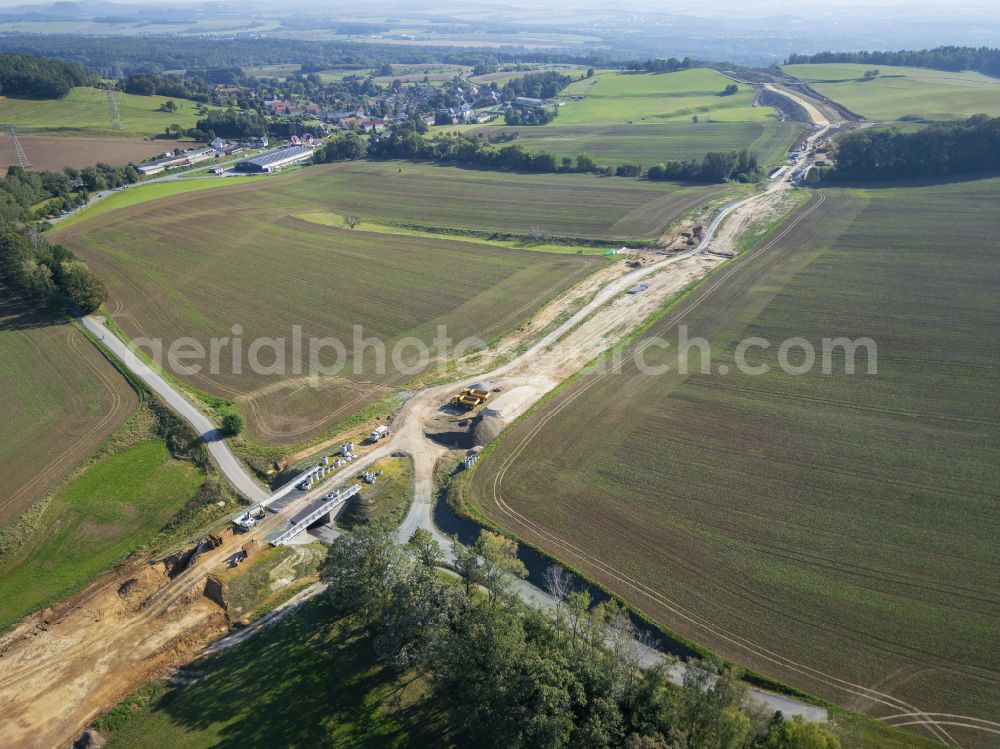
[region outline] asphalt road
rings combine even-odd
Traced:
[[[104,325],[104,321],[94,316],[87,316],[80,319],[84,328],[99,338],[104,345],[182,418],[189,423],[203,440],[220,470],[233,486],[248,499],[257,502],[269,495],[230,450],[219,429],[199,410],[160,375],[151,368]]]

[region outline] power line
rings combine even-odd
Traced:
[[[16,128],[15,124],[8,124],[7,127],[13,143],[14,155],[20,167],[25,168],[30,167],[30,162],[17,137]]]
[[[111,130],[124,130],[124,125],[120,115],[117,102],[114,96],[114,86],[118,76],[117,65],[114,74],[114,78],[110,77],[107,80],[107,94],[109,117],[109,125]]]

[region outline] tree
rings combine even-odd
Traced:
[[[430,530],[423,528],[417,528],[408,541],[408,547],[415,555],[418,561],[426,567],[431,568],[438,566],[443,560],[443,552]]]
[[[167,100],[166,102],[162,103],[158,109],[158,111],[171,113],[176,112],[178,108],[176,103],[172,100]]]
[[[584,172],[588,173],[593,172],[597,172],[600,168],[594,156],[586,152],[582,152],[576,158],[576,168],[578,172]]]
[[[99,308],[107,296],[107,290],[103,282],[83,261],[71,260],[62,263],[60,269],[60,280],[62,288],[72,302],[85,314],[89,314]]]
[[[224,415],[222,422],[223,431],[228,434],[235,436],[241,433],[245,427],[245,421],[241,414],[235,412],[231,412]]]
[[[344,611],[356,611],[370,620],[378,618],[390,609],[398,582],[409,572],[406,556],[396,542],[395,529],[389,519],[381,519],[357,527],[336,539],[320,569],[320,576],[328,585],[328,594],[336,605]]]
[[[343,222],[348,228],[353,230],[360,224],[361,220],[359,216],[352,214],[346,214],[343,218]]]
[[[474,547],[481,560],[478,573],[481,584],[489,593],[490,597],[494,601],[509,592],[511,578],[516,577],[523,578],[527,576],[527,570],[523,562],[517,557],[518,547],[517,543],[506,537],[483,529]]]

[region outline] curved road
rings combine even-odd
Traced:
[[[193,404],[140,358],[104,325],[104,319],[93,316],[86,316],[80,319],[84,328],[97,337],[126,367],[149,387],[173,410],[193,427],[196,432],[204,441],[206,446],[222,473],[235,489],[252,501],[257,502],[268,496],[269,492],[257,482],[246,468],[230,450],[219,429]]]

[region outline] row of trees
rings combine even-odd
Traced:
[[[56,215],[65,210],[69,210],[86,201],[88,193],[135,183],[140,176],[132,165],[114,167],[103,162],[80,170],[67,166],[61,171],[30,172],[18,166],[9,167],[4,178],[0,179],[0,221],[16,222]],[[50,201],[43,208],[35,210],[33,206],[46,200]]]
[[[73,87],[87,85],[90,81],[88,74],[79,66],[32,55],[5,52],[0,54],[0,91],[3,95],[42,99],[57,99],[65,97]]]
[[[444,554],[427,530],[415,531],[406,554],[396,543],[391,523],[375,521],[338,538],[320,570],[332,601],[345,613],[354,614],[374,630],[377,654],[399,672],[417,672],[428,681],[434,699],[448,714],[460,745],[490,747],[606,747],[712,749],[838,749],[839,741],[822,727],[750,706],[744,685],[732,669],[710,662],[689,662],[681,686],[671,683],[668,662],[644,671],[641,667],[641,640],[626,610],[612,601],[593,606],[588,593],[574,589],[570,577],[555,569],[549,571],[550,588],[559,603],[554,617],[523,605],[513,591],[512,581],[527,574],[514,542],[485,530],[472,547],[453,541],[455,582],[443,581],[438,569]]]
[[[211,91],[207,82],[203,78],[195,76],[185,77],[174,75],[159,75],[152,73],[135,73],[126,78],[123,85],[124,92],[145,96],[157,95],[189,99],[204,102],[210,101]]]
[[[592,155],[585,153],[573,157],[559,157],[544,151],[529,151],[518,144],[498,147],[485,139],[463,134],[446,134],[428,140],[409,127],[397,127],[390,134],[371,139],[366,154],[372,158],[395,158],[469,164],[489,168],[542,172],[570,172],[601,173],[611,176],[641,177],[643,173],[642,165],[630,164],[601,167]],[[675,161],[651,167],[645,174],[648,179],[708,182],[723,182],[728,181],[753,182],[761,178],[763,173],[755,152],[745,150],[725,152],[710,152],[700,161]]]
[[[647,179],[658,180],[716,182],[734,181],[748,183],[757,181],[763,177],[763,169],[759,164],[756,152],[744,149],[740,151],[716,152],[707,152],[701,161],[693,160],[682,161],[674,160],[651,167],[646,173]]]
[[[346,132],[337,134],[328,140],[315,151],[314,158],[315,163],[327,163],[340,161],[361,159],[365,157],[368,151],[366,141],[354,132]]]
[[[512,105],[505,110],[504,120],[506,125],[513,126],[530,126],[543,125],[552,121],[558,114],[558,109],[554,107],[549,108],[541,107]]]
[[[966,120],[932,125],[918,131],[906,133],[893,129],[866,129],[848,133],[838,139],[836,150],[836,168],[827,176],[831,180],[875,180],[942,176],[1000,170],[1000,118],[977,115]]]
[[[557,96],[560,91],[573,81],[572,77],[562,74],[557,71],[543,71],[535,73],[529,73],[523,76],[513,78],[503,86],[502,91],[509,100],[518,97],[525,97],[543,99],[548,99]]]
[[[107,291],[101,279],[81,260],[63,246],[50,243],[43,237],[37,234],[29,234],[22,225],[2,221],[0,225],[0,276],[15,282],[36,299],[45,304],[55,304],[68,301],[85,314],[95,311],[105,300]]]
[[[786,64],[853,63],[871,65],[887,65],[923,67],[951,71],[973,70],[994,76],[1000,76],[1000,49],[985,47],[940,46],[932,49],[891,51],[825,52],[810,55],[794,54],[789,57]]]
[[[685,57],[681,59],[674,57],[668,58],[658,58],[648,59],[644,61],[640,60],[633,60],[626,62],[622,65],[622,69],[637,72],[652,72],[657,73],[672,72],[696,67],[696,63],[689,57]]]

